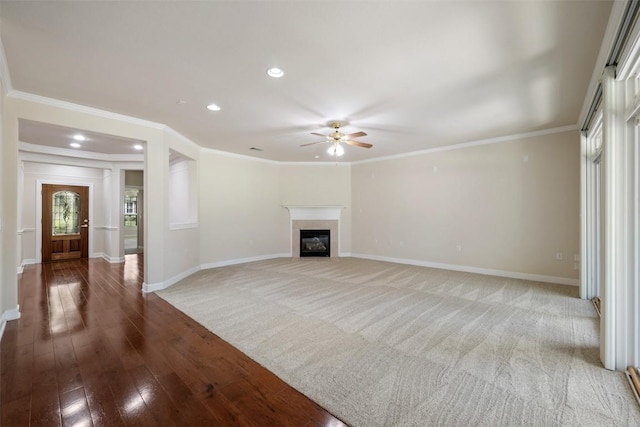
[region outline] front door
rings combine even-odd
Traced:
[[[42,262],[83,258],[88,258],[88,248],[89,206],[88,187],[63,185],[49,185],[43,184],[42,191]]]

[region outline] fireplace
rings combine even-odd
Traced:
[[[300,257],[330,257],[330,230],[326,229],[324,230],[300,230]]]

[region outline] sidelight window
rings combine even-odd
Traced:
[[[137,214],[138,216],[137,204],[138,190],[130,189],[125,190],[124,209],[124,223],[125,227],[137,227]]]

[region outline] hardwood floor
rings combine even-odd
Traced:
[[[343,426],[343,423],[224,341],[208,331],[155,295],[141,293],[142,273],[142,255],[127,255],[125,264],[110,264],[101,260],[68,261],[28,266],[19,281],[20,319],[8,323],[0,345],[0,396],[1,426],[67,425],[82,426],[170,426]]]

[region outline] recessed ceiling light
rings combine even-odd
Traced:
[[[284,71],[281,69],[277,67],[272,67],[267,70],[267,74],[271,77],[275,78],[279,78],[283,76],[284,75]]]
[[[83,135],[79,134],[76,134],[72,136],[73,139],[77,141],[85,141],[86,139],[87,138]]]
[[[143,148],[143,146],[139,144],[137,144],[132,147],[136,150],[142,150]]]
[[[207,106],[206,108],[211,111],[219,111],[222,109],[219,106],[213,103],[208,105]]]
[[[74,148],[80,148],[81,146],[82,145],[76,142],[72,142],[74,143],[70,143],[69,145]]]

